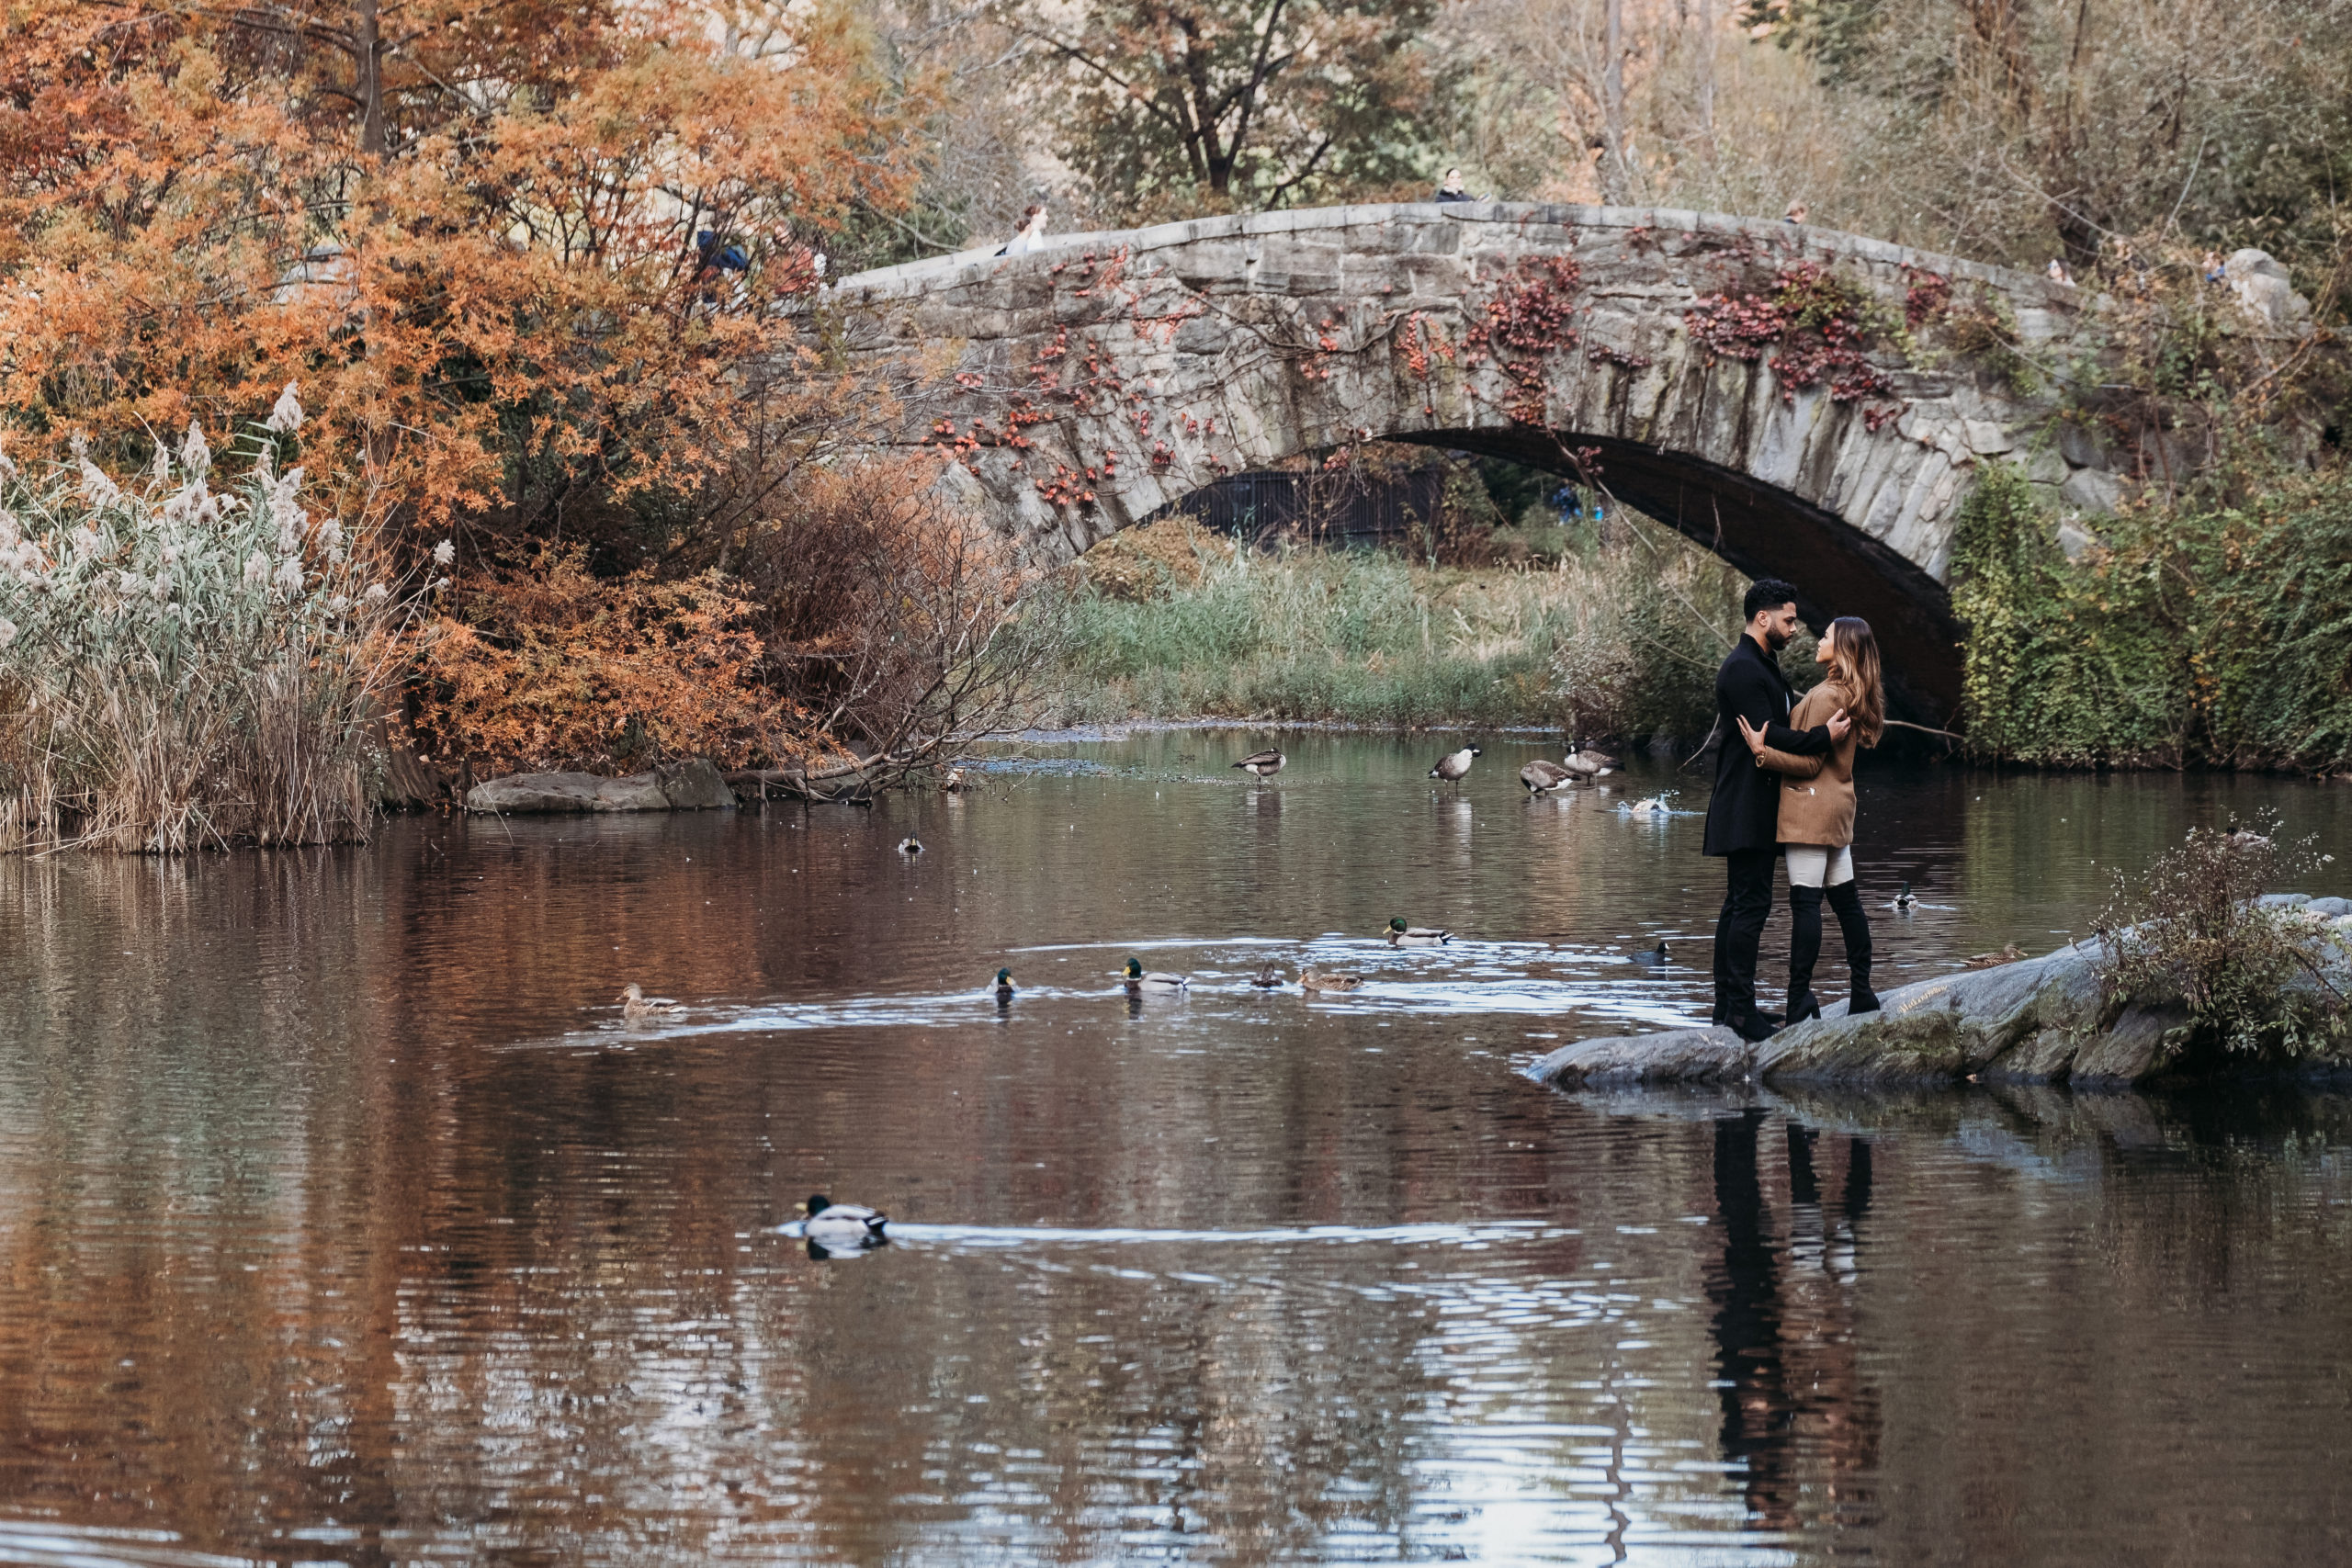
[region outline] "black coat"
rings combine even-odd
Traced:
[[[1716,682],[1719,746],[1714,789],[1709,805],[1702,852],[1713,857],[1739,851],[1771,848],[1776,844],[1780,777],[1758,768],[1735,721],[1740,716],[1766,728],[1768,746],[1797,755],[1817,754],[1831,749],[1826,725],[1800,732],[1786,726],[1795,694],[1776,663],[1753,638],[1744,633],[1720,667]]]

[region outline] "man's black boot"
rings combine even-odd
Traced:
[[[1839,922],[1849,960],[1851,984],[1849,1016],[1876,1011],[1882,1005],[1870,986],[1873,953],[1871,928],[1859,894],[1857,883],[1850,880],[1826,890],[1826,900]]]
[[[1792,919],[1792,939],[1788,987],[1787,1023],[1792,1024],[1821,1015],[1821,1006],[1809,987],[1819,955],[1823,934],[1822,909],[1824,892],[1820,888],[1792,885],[1788,892]]]

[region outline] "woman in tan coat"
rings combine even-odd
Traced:
[[[1815,651],[1826,676],[1800,703],[1788,722],[1800,730],[1824,722],[1841,710],[1850,715],[1853,725],[1825,756],[1796,756],[1766,747],[1763,733],[1741,720],[1741,728],[1759,767],[1782,775],[1777,829],[1788,866],[1792,928],[1787,1022],[1820,1015],[1821,1006],[1811,991],[1811,977],[1820,952],[1824,901],[1836,912],[1844,936],[1851,976],[1850,1013],[1876,1010],[1880,1005],[1869,984],[1872,953],[1869,923],[1855,885],[1851,849],[1856,809],[1852,766],[1858,747],[1876,745],[1884,728],[1884,702],[1881,660],[1871,627],[1858,617],[1833,620]]]

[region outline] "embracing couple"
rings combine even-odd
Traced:
[[[1727,860],[1727,889],[1714,942],[1714,1024],[1731,1027],[1752,1043],[1768,1037],[1782,1020],[1757,1007],[1756,975],[1761,936],[1771,905],[1774,863],[1786,853],[1792,926],[1786,1022],[1820,1014],[1810,984],[1822,942],[1824,902],[1837,914],[1851,974],[1850,1011],[1875,1011],[1879,1003],[1870,986],[1871,934],[1855,884],[1851,852],[1856,809],[1852,766],[1858,746],[1876,746],[1885,723],[1881,659],[1869,624],[1852,616],[1833,620],[1815,652],[1824,679],[1798,703],[1776,656],[1798,633],[1797,590],[1785,581],[1756,581],[1745,596],[1743,636],[1719,669],[1716,683],[1720,747],[1703,852]]]

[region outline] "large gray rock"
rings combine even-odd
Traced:
[[[504,815],[638,812],[733,807],[736,799],[712,762],[700,758],[658,767],[654,771],[615,779],[572,772],[518,774],[485,781],[469,793],[465,802],[469,811]]]
[[[1726,1030],[1679,1030],[1641,1036],[1596,1038],[1559,1048],[1532,1065],[1529,1076],[1565,1087],[1756,1081],[1770,1088],[1929,1085],[1965,1079],[2005,1085],[2069,1084],[2078,1089],[2112,1089],[2144,1083],[2167,1071],[2188,1036],[2189,1016],[2177,1005],[2130,1003],[2117,1010],[2102,994],[2095,939],[2018,963],[1920,982],[1883,994],[1880,1011],[1849,1017],[1842,1003],[1751,1048]],[[2331,1072],[2352,1069],[2352,1047],[2308,1057],[2301,1066]],[[2335,958],[2335,984],[2352,987],[2352,947]],[[2273,907],[2301,908],[2319,901],[2277,895]],[[2277,1063],[2247,1061],[2253,1071],[2275,1070]],[[2319,983],[2305,977],[2289,989],[2315,989]]]
[[[2292,328],[2309,321],[2312,312],[2308,299],[2294,291],[2288,269],[2266,252],[2249,247],[2233,253],[2223,265],[2227,282],[2245,310],[2273,327]]]

